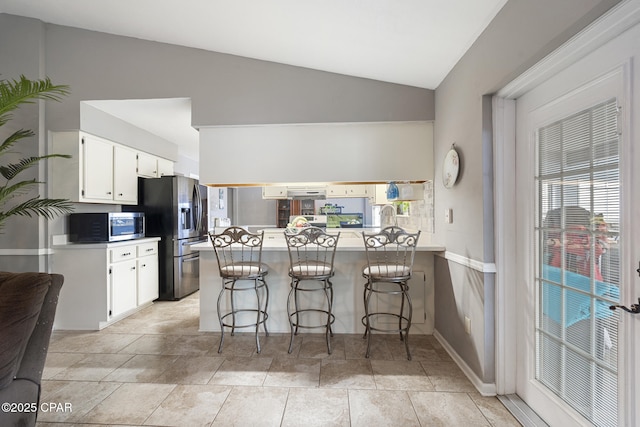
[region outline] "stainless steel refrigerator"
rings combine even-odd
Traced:
[[[199,252],[191,249],[192,245],[207,241],[208,215],[207,186],[199,185],[197,180],[182,176],[164,176],[160,178],[139,178],[139,206],[128,206],[127,210],[140,211],[145,213],[146,227],[146,237],[161,237],[159,244],[159,300],[178,300],[198,290],[199,286]]]

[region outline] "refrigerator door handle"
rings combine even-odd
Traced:
[[[198,184],[196,183],[193,188],[192,199],[192,204],[194,208],[193,216],[194,224],[194,229],[196,232],[200,232],[201,226],[201,209],[202,207],[200,195],[199,188]]]
[[[192,242],[186,242],[182,243],[182,246],[192,246],[198,244],[205,243],[209,240],[203,239],[205,240],[200,240]]]

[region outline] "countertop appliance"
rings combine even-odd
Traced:
[[[178,300],[198,290],[199,286],[199,252],[191,249],[192,245],[208,241],[208,208],[207,187],[200,185],[196,179],[182,176],[164,176],[160,178],[139,178],[138,206],[130,206],[126,209],[141,211],[145,213],[147,226],[146,235],[152,237],[160,237],[159,248],[159,300]]]
[[[327,216],[325,215],[293,215],[289,217],[289,222],[291,222],[296,218],[300,217],[301,216],[305,218],[310,225],[322,228],[326,228],[327,226]]]
[[[363,228],[363,213],[342,213],[338,214],[327,214],[327,228]]]
[[[143,212],[108,212],[106,213],[73,213],[68,216],[68,237],[70,242],[81,243],[114,242],[145,237],[145,217]]]

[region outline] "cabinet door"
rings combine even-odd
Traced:
[[[110,315],[114,317],[134,308],[137,306],[137,290],[136,283],[137,279],[136,268],[136,260],[130,260],[117,263],[111,265],[110,272],[111,306]]]
[[[326,196],[332,198],[346,197],[347,193],[346,192],[346,186],[344,185],[332,185],[327,187],[326,192]]]
[[[158,177],[159,177],[167,175],[173,175],[174,173],[174,162],[170,160],[161,158],[157,158],[158,173]]]
[[[137,204],[137,176],[136,171],[137,165],[136,152],[132,150],[118,146],[114,146],[114,200],[124,203]]]
[[[158,252],[158,242],[150,242],[137,245],[137,304],[140,305],[150,302],[158,298],[159,294],[159,287]]]
[[[158,271],[158,261],[157,254],[142,257],[137,260],[137,305],[141,305],[152,301],[158,298],[159,294]]]
[[[287,194],[287,187],[281,186],[268,186],[262,188],[263,198],[266,199],[282,199],[286,198]]]
[[[113,144],[91,136],[85,136],[83,139],[83,199],[100,200],[113,200]]]
[[[367,185],[347,185],[346,188],[346,197],[352,197],[357,198],[364,197],[368,197]]]
[[[137,175],[144,177],[159,177],[158,172],[157,159],[156,157],[146,153],[139,152],[137,155]]]

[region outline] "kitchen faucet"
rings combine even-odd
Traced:
[[[393,225],[397,227],[397,215],[395,207],[391,204],[387,204],[382,207],[380,211],[380,223],[382,228],[386,227],[386,223],[385,219],[389,217],[390,215],[393,219]],[[385,214],[385,211],[390,209],[391,213],[389,216],[389,214]]]

